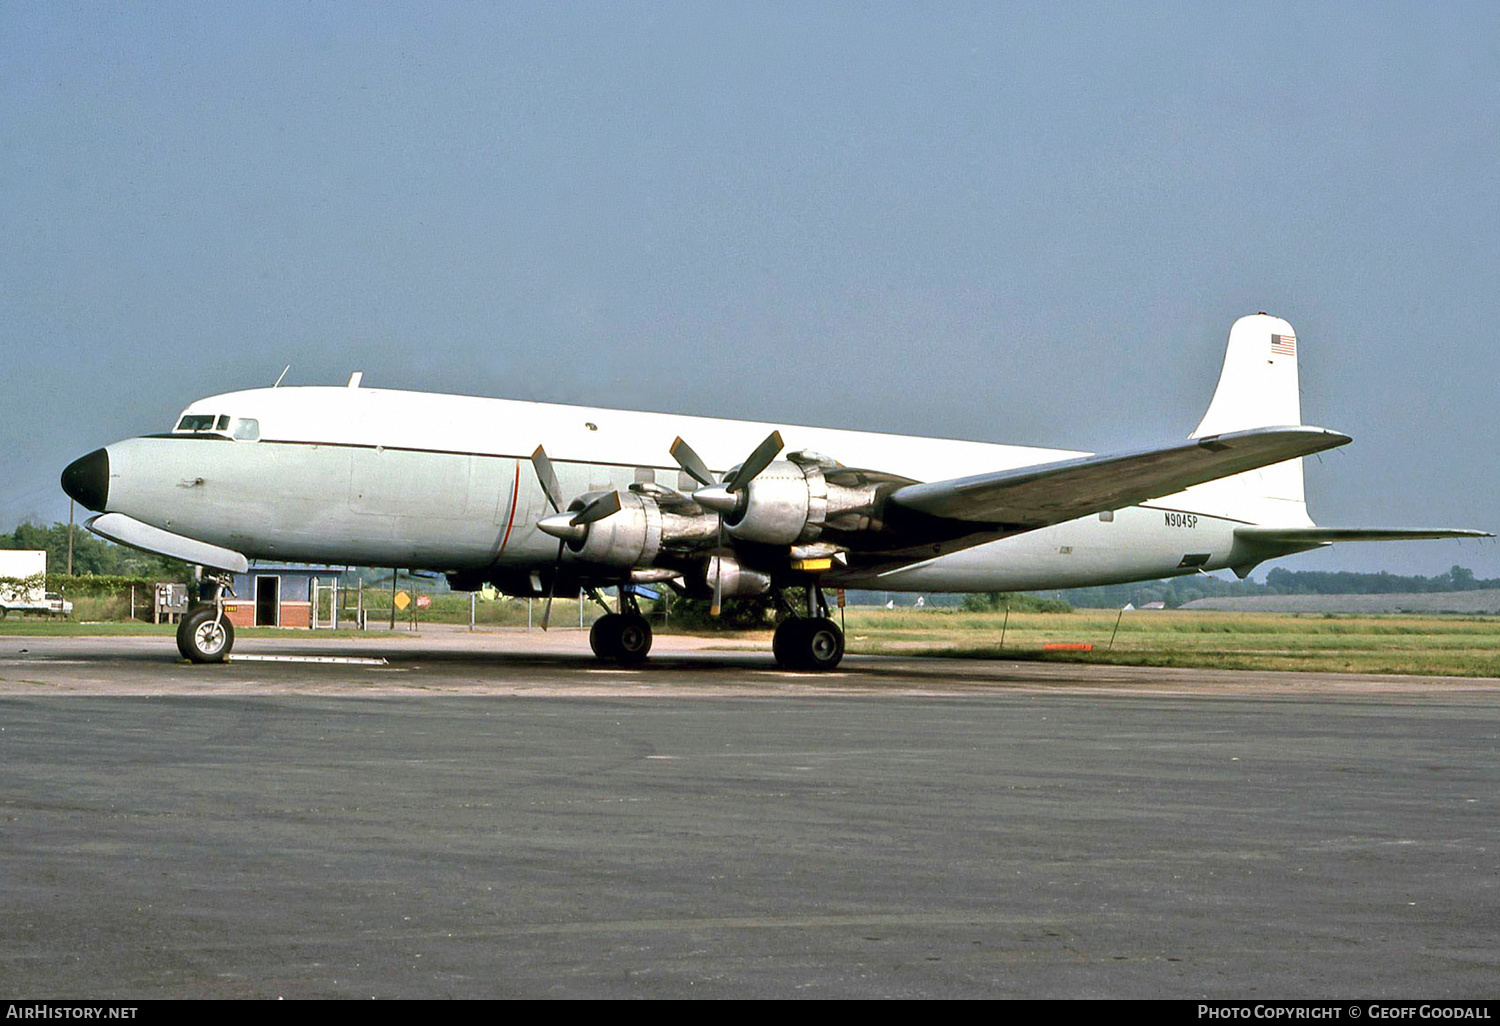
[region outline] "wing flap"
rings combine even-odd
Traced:
[[[893,492],[892,503],[933,516],[1030,530],[1102,511],[1117,509],[1174,493],[1194,485],[1347,444],[1350,436],[1320,428],[1296,426],[1254,429],[1213,435],[1166,447],[1116,455],[1093,456],[937,482],[910,485]]]

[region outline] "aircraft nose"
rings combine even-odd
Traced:
[[[107,505],[109,480],[109,460],[107,450],[100,448],[70,463],[64,470],[61,477],[61,485],[64,492],[86,508],[96,512],[103,512]]]

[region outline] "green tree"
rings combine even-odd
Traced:
[[[1454,564],[1449,572],[1449,576],[1454,590],[1461,591],[1474,590],[1480,586],[1471,570]]]
[[[1071,612],[1074,606],[1063,600],[1021,593],[990,592],[965,595],[960,607],[964,612],[992,612],[1008,610],[1019,612],[1037,612],[1050,613]]]

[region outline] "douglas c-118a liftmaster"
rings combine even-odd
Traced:
[[[549,595],[618,587],[618,608],[597,620],[590,637],[598,657],[628,664],[645,659],[653,636],[632,589],[650,582],[714,600],[806,587],[806,608],[790,609],[773,636],[775,657],[783,667],[827,671],[843,657],[843,634],[828,615],[825,586],[928,592],[993,592],[1088,586],[1231,568],[1242,577],[1262,561],[1340,541],[1489,536],[1469,530],[1333,528],[1314,525],[1305,506],[1301,457],[1347,443],[1347,435],[1301,424],[1295,334],[1287,321],[1260,313],[1233,324],[1218,388],[1202,421],[1186,442],[1114,455],[360,387],[359,374],[345,387],[276,387],[221,394],[191,403],[170,432],[122,440],[77,459],[61,474],[64,491],[94,512],[86,526],[107,539],[204,566],[206,595],[179,625],[178,648],[193,661],[222,661],[233,646],[233,628],[222,612],[230,572],[246,570],[250,558],[442,571],[457,590],[492,585],[509,595]]]

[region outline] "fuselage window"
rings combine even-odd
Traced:
[[[258,420],[251,418],[241,418],[236,422],[233,437],[238,440],[257,440],[259,436]]]

